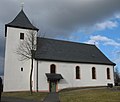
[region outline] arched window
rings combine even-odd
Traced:
[[[92,67],[92,79],[96,79],[96,71],[95,67]]]
[[[56,67],[53,63],[50,67],[50,73],[56,73]]]
[[[107,79],[110,79],[110,68],[107,68]]]
[[[78,66],[76,66],[76,79],[80,79],[80,67]]]

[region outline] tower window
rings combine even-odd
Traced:
[[[20,33],[20,39],[24,39],[24,33]]]
[[[92,69],[92,79],[96,79],[96,70],[94,66]]]
[[[80,67],[78,66],[76,66],[76,79],[80,79]]]
[[[21,68],[21,71],[23,71],[23,68]]]

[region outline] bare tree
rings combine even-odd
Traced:
[[[119,85],[117,84],[120,83],[120,73],[118,69],[118,67],[116,67],[114,72],[115,80],[115,85]]]
[[[30,77],[29,75],[30,79],[30,92],[32,95],[32,80],[33,68],[34,54],[34,53],[36,49],[36,41],[37,35],[36,31],[32,31],[32,29],[30,32],[29,30],[25,36],[24,40],[20,42],[20,44],[18,46],[16,53],[20,56],[20,60],[22,61],[27,60],[31,60],[31,64]]]

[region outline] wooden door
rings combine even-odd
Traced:
[[[51,80],[50,85],[50,92],[56,92],[56,82],[54,81],[52,82]]]

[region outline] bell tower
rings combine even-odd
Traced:
[[[39,29],[34,26],[30,21],[24,12],[23,7],[20,12],[18,14],[13,21],[7,24],[5,24],[5,36],[6,40],[5,51],[5,56],[4,73],[4,90],[5,92],[14,91],[28,91],[29,89],[29,81],[30,65],[30,60],[25,61],[21,61],[19,60],[19,56],[15,53],[18,46],[20,42],[24,41],[25,38],[28,31],[34,31],[37,38],[37,33]]]

